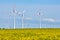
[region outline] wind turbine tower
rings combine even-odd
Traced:
[[[16,21],[15,23],[16,19],[15,17],[17,12],[14,8],[13,10],[13,15],[14,13],[13,17],[14,21],[13,19],[14,22],[13,24],[14,26],[14,30],[16,27]]]
[[[20,14],[22,18],[22,28],[24,28],[24,16],[25,10],[22,12],[18,12],[19,16]]]
[[[41,28],[42,26],[42,15],[43,15],[40,11],[38,14],[40,23],[39,27]]]
[[[25,9],[22,13],[22,28],[24,28],[24,17]]]

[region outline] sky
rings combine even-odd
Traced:
[[[13,22],[14,18],[13,15],[14,15],[13,10],[14,8],[17,12],[22,13],[25,9],[24,16],[24,28],[39,28],[41,23],[41,28],[60,28],[60,0],[0,0],[0,27],[3,28],[13,28],[13,24],[14,20]],[[15,21],[16,19],[16,28],[21,28],[22,24],[22,16],[18,14],[16,14],[15,19],[16,17]],[[38,15],[39,11],[42,15],[41,17],[41,21],[40,18]]]

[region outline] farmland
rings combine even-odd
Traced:
[[[60,40],[60,29],[58,28],[41,28],[43,29],[35,28],[31,28],[33,29],[29,28],[27,29],[0,29],[0,40]]]

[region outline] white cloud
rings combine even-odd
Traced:
[[[32,18],[30,17],[28,17],[24,19],[28,20],[32,20]]]
[[[56,20],[52,18],[44,18],[43,21],[55,22],[56,22]]]

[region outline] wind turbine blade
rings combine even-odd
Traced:
[[[25,13],[27,11],[25,10],[24,9],[22,13]]]

